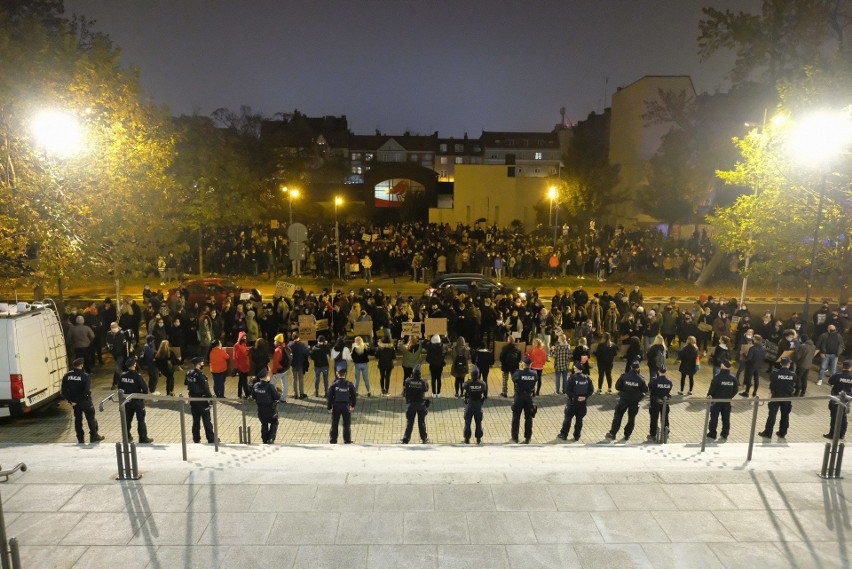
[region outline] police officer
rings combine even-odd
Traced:
[[[351,444],[351,414],[356,405],[357,393],[354,384],[346,379],[347,371],[347,364],[344,360],[335,363],[335,379],[327,392],[327,408],[332,417],[332,421],[329,438],[330,444],[337,444],[340,417],[343,419],[343,434],[344,444]]]
[[[72,361],[72,369],[66,373],[62,380],[61,387],[61,394],[73,407],[75,429],[78,442],[84,444],[83,416],[85,416],[89,429],[91,443],[97,443],[105,438],[98,433],[99,428],[95,415],[95,410],[91,398],[91,381],[89,375],[84,370],[85,358],[81,357]]]
[[[481,373],[478,366],[473,366],[470,373],[470,380],[461,385],[464,396],[465,407],[464,412],[464,429],[463,434],[465,444],[469,444],[471,436],[471,420],[475,420],[475,435],[477,444],[481,444],[481,440],[483,435],[482,426],[482,422],[483,416],[482,407],[488,395],[488,391],[487,384],[481,380]]]
[[[125,362],[125,366],[126,370],[121,375],[118,382],[118,388],[123,391],[125,395],[136,394],[149,394],[149,389],[143,378],[137,371],[137,358],[131,355]],[[126,422],[128,439],[132,441],[131,428],[134,414],[138,420],[137,427],[140,443],[152,443],[153,439],[148,438],[147,433],[147,426],[145,420],[145,404],[143,400],[133,399],[126,404]]]
[[[845,392],[847,397],[852,396],[852,359],[848,359],[843,362],[843,370],[833,375],[829,378],[828,382],[832,389],[830,394],[838,396]],[[836,414],[839,412],[843,413],[841,421],[839,436],[840,439],[845,438],[847,427],[847,419],[846,414],[841,405],[833,401],[829,401],[829,407],[831,418],[830,428],[828,433],[823,435],[826,439],[833,439],[834,435],[834,428],[836,421]]]
[[[582,362],[576,360],[573,365],[573,372],[564,383],[561,391],[568,397],[564,413],[565,417],[558,438],[566,441],[571,427],[572,421],[576,419],[573,436],[573,442],[579,441],[583,426],[583,420],[587,412],[587,400],[594,392],[593,384],[589,376],[583,372],[584,366]]]
[[[534,394],[538,378],[537,374],[530,369],[531,359],[528,355],[523,357],[523,369],[514,372],[512,376],[515,392],[515,397],[512,407],[513,414],[511,426],[511,438],[512,442],[518,443],[520,420],[521,411],[524,413],[524,444],[529,444],[532,436],[533,419],[537,408],[533,402]]]
[[[649,407],[650,419],[650,426],[649,435],[646,440],[652,443],[656,441],[659,420],[663,409],[663,401],[671,399],[671,391],[673,387],[673,383],[667,376],[667,368],[664,364],[658,368],[658,375],[649,382],[649,391],[650,403]],[[669,414],[670,408],[667,406],[665,414],[661,420],[663,427],[666,431],[669,427]]]
[[[639,403],[648,391],[648,387],[644,379],[639,372],[641,365],[641,360],[637,359],[631,363],[631,369],[620,376],[616,383],[616,389],[619,393],[619,401],[616,406],[610,431],[604,436],[609,440],[614,440],[619,430],[624,413],[628,412],[628,420],[624,430],[624,441],[628,441],[633,431],[635,424],[635,418],[638,413]]]
[[[429,442],[426,429],[425,418],[428,412],[428,408],[430,401],[424,397],[429,388],[428,382],[421,377],[421,369],[419,365],[413,368],[411,377],[404,379],[403,391],[408,407],[406,413],[407,424],[403,437],[400,442],[405,445],[409,442],[413,429],[414,419],[417,418],[419,434],[422,442],[425,444]]]
[[[274,444],[279,421],[276,406],[281,397],[275,386],[270,383],[270,377],[268,369],[264,368],[258,373],[257,380],[253,385],[253,393],[258,409],[258,418],[261,423],[261,436],[263,444]]]
[[[730,362],[724,359],[719,362],[721,371],[712,379],[707,398],[716,399],[731,399],[738,393],[738,380],[730,372]],[[720,442],[726,442],[730,428],[730,422],[731,404],[727,402],[718,402],[711,405],[707,439],[716,440],[718,420],[720,415],[722,419],[722,428]]]
[[[203,422],[206,438],[208,443],[214,443],[214,433],[211,418],[209,401],[192,401],[190,405],[192,416],[192,434],[194,443],[200,443],[200,423]],[[212,398],[213,396],[210,390],[208,380],[202,372],[204,361],[204,357],[194,357],[191,361],[194,367],[186,372],[185,384],[187,387],[189,397],[201,397]]]
[[[780,367],[772,371],[770,375],[770,390],[772,398],[783,398],[792,397],[797,387],[798,379],[796,373],[790,369],[792,361],[789,357],[781,357],[780,362]],[[788,401],[784,402],[770,401],[768,405],[768,415],[764,430],[758,435],[766,439],[771,439],[777,413],[780,408],[781,416],[779,430],[776,434],[779,439],[785,439],[789,424],[789,417],[792,407],[792,403]]]

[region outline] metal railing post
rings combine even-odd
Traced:
[[[218,407],[216,398],[213,401],[213,420],[214,442],[214,446],[215,452],[219,452],[218,419],[218,415],[217,411]]]
[[[130,442],[130,449],[131,469],[130,478],[137,481],[140,477],[139,473],[137,455],[135,442]]]
[[[7,548],[7,539],[5,521],[2,506],[2,498],[0,498],[0,566],[3,569],[10,569],[9,552]]]
[[[667,399],[662,399],[660,422],[660,424],[656,438],[656,442],[660,444],[665,444],[667,440],[667,436],[666,427],[667,422],[666,420],[669,409],[669,404]]]
[[[759,397],[755,395],[752,402],[753,406],[753,412],[752,416],[750,433],[747,457],[747,461],[752,461],[754,442],[756,429],[758,409],[760,404]]]
[[[822,478],[827,478],[828,463],[831,453],[831,443],[827,442],[825,444],[825,448],[822,466],[819,476]]]
[[[250,444],[248,437],[248,432],[246,416],[245,405],[242,405],[242,421],[241,438],[240,442],[243,444]]]
[[[845,443],[841,442],[839,445],[837,458],[835,468],[835,478],[841,478],[841,471],[843,456],[845,448]]]
[[[122,450],[124,466],[124,472],[125,476],[129,476],[132,472],[131,469],[129,453],[129,435],[128,422],[126,414],[126,408],[127,398],[124,393],[120,388],[118,391],[118,402],[122,434]],[[125,479],[124,477],[119,479]]]
[[[121,443],[117,442],[116,441],[115,445],[117,464],[117,477],[119,480],[124,479],[123,456]]]
[[[707,401],[706,406],[705,417],[703,430],[701,436],[701,445],[700,452],[705,452],[707,433],[708,433],[710,412],[711,402]]]
[[[11,538],[9,541],[9,548],[11,556],[12,569],[21,569],[21,565],[19,548],[17,538]]]
[[[187,454],[186,432],[185,417],[185,410],[186,402],[184,399],[183,394],[179,394],[180,402],[180,419],[181,439],[182,455],[183,461],[188,461]]]

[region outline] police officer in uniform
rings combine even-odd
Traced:
[[[209,401],[192,401],[190,405],[192,417],[192,434],[194,443],[200,443],[200,423],[203,422],[206,438],[208,443],[214,443],[214,435],[213,426],[211,420],[210,405]],[[186,373],[185,384],[187,387],[189,397],[201,397],[212,398],[213,396],[210,390],[208,381],[206,377],[202,372],[204,361],[204,357],[194,357],[191,361],[194,367]]]
[[[847,396],[852,397],[852,359],[848,359],[843,362],[843,370],[833,375],[829,378],[828,382],[832,389],[830,394],[838,396],[844,391]],[[839,412],[843,413],[839,435],[840,440],[845,438],[847,427],[847,420],[846,413],[841,406],[833,401],[829,401],[829,407],[831,418],[829,432],[823,436],[828,439],[833,439],[836,419],[836,414]]]
[[[781,398],[792,397],[797,387],[798,380],[797,375],[791,368],[792,359],[783,356],[780,360],[780,367],[772,371],[770,375],[770,390],[772,398]],[[765,439],[771,439],[777,413],[780,408],[781,416],[779,430],[776,434],[779,439],[785,439],[789,426],[789,417],[792,407],[792,403],[788,401],[784,402],[770,401],[768,405],[768,415],[764,430],[758,435]]]
[[[137,357],[131,356],[125,362],[126,371],[121,374],[118,384],[118,388],[128,395],[137,393],[142,394],[149,394],[149,389],[143,378],[137,371]],[[132,441],[131,429],[134,416],[138,419],[137,427],[140,443],[148,444],[154,441],[147,436],[147,426],[145,422],[145,404],[143,400],[133,399],[126,404],[126,418],[128,439]]]
[[[477,444],[481,444],[481,440],[483,435],[482,426],[482,422],[483,416],[482,407],[488,396],[488,391],[487,384],[481,380],[481,372],[477,366],[473,366],[470,373],[470,380],[461,385],[464,396],[465,407],[464,414],[464,429],[463,434],[465,444],[469,444],[471,436],[471,420],[475,420],[475,435]]]
[[[276,404],[280,400],[281,396],[276,387],[270,383],[270,377],[268,369],[264,368],[258,373],[257,380],[253,385],[253,395],[257,404],[258,410],[258,418],[261,423],[261,436],[263,444],[274,444],[274,442],[279,422],[277,413]]]
[[[337,444],[340,418],[343,418],[343,434],[344,444],[351,444],[351,414],[355,407],[357,398],[357,392],[353,383],[346,379],[347,371],[347,364],[344,360],[335,363],[335,380],[329,388],[327,394],[327,408],[332,417],[329,443]]]
[[[419,434],[422,442],[425,444],[429,442],[426,429],[425,418],[428,412],[428,408],[430,401],[424,397],[429,388],[428,382],[421,377],[421,369],[419,365],[413,368],[411,377],[405,379],[403,389],[404,394],[408,407],[406,413],[407,424],[403,437],[400,442],[405,445],[409,442],[413,429],[414,419],[417,418]]]
[[[639,372],[641,365],[641,360],[637,359],[631,363],[631,369],[620,376],[616,383],[616,389],[619,393],[619,401],[616,406],[610,431],[604,436],[609,440],[614,440],[619,430],[624,413],[628,412],[628,420],[624,430],[624,441],[628,441],[634,429],[636,416],[639,409],[639,403],[648,391],[648,387],[644,379]]]
[[[532,436],[533,418],[537,409],[533,402],[534,394],[538,378],[537,374],[530,369],[531,361],[530,356],[523,356],[523,369],[514,372],[512,376],[515,392],[515,397],[512,407],[513,414],[511,426],[511,438],[512,442],[518,443],[521,411],[524,415],[524,444],[529,444]]]
[[[583,372],[584,366],[580,361],[575,361],[573,365],[573,372],[564,383],[561,390],[568,397],[564,413],[565,417],[560,431],[557,437],[562,440],[567,440],[568,434],[571,429],[572,421],[576,420],[573,435],[573,442],[579,441],[583,426],[583,420],[587,412],[587,400],[595,391],[590,377]]]
[[[730,362],[726,360],[720,360],[720,372],[712,379],[707,398],[716,399],[731,399],[737,394],[739,385],[737,379],[730,372]],[[730,428],[731,403],[718,402],[711,405],[707,439],[716,440],[718,420],[720,415],[722,419],[722,428],[720,442],[726,442]]]
[[[658,425],[663,408],[663,401],[671,399],[671,391],[673,387],[673,382],[666,376],[667,370],[665,363],[658,368],[658,375],[650,381],[649,388],[650,406],[649,404],[650,424],[649,435],[646,440],[650,442],[655,442],[657,437]],[[661,420],[664,429],[669,429],[669,417],[670,407],[667,407],[665,415]]]
[[[89,375],[84,370],[85,358],[81,357],[72,361],[72,369],[66,373],[62,380],[61,387],[61,394],[73,407],[75,429],[78,442],[83,444],[85,440],[83,425],[83,416],[85,416],[89,429],[91,443],[97,443],[105,438],[98,433],[99,428],[95,415],[95,410],[91,398],[91,381]]]

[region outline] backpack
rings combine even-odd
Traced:
[[[655,364],[657,368],[658,369],[659,369],[664,366],[665,362],[665,358],[664,353],[661,349],[660,351],[658,351],[655,357]]]
[[[455,357],[452,368],[452,375],[457,376],[465,376],[468,372],[467,360],[463,354],[460,354]]]

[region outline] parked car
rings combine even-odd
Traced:
[[[433,280],[430,284],[430,293],[434,294],[438,291],[450,288],[455,289],[457,293],[464,293],[468,294],[473,284],[481,295],[489,296],[510,290],[511,289],[502,283],[490,279],[479,273],[447,273]]]
[[[252,300],[258,303],[262,301],[261,293],[256,289],[244,288],[227,279],[219,278],[205,278],[186,281],[177,287],[169,290],[168,296],[169,300],[178,294],[183,296],[189,305],[196,303],[200,305],[209,302],[221,308],[228,295],[232,293],[235,300]]]

